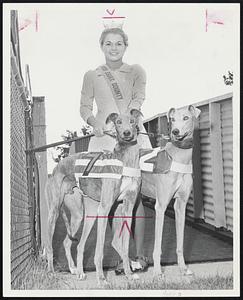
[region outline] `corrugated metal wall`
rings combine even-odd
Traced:
[[[232,100],[221,101],[221,124],[222,142],[223,162],[224,184],[225,205],[226,215],[226,223],[227,229],[233,231],[233,127],[232,104]]]
[[[201,163],[201,171],[203,198],[203,210],[204,220],[208,223],[214,225],[214,205],[213,194],[212,171],[211,151],[210,138],[210,133],[209,110],[209,105],[199,106],[201,113],[199,118],[200,140],[200,149],[201,157],[200,155]]]

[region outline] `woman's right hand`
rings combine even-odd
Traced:
[[[90,116],[87,121],[87,123],[93,127],[93,134],[94,132],[95,136],[100,137],[104,135],[103,129],[103,125],[99,122],[96,120],[94,116]]]
[[[104,135],[103,128],[103,126],[96,125],[98,126],[94,126],[93,129],[93,133],[94,133],[96,137],[100,137]]]

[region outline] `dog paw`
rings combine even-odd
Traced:
[[[160,271],[156,272],[157,271],[153,272],[153,277],[156,279],[161,280],[159,281],[164,280],[165,280],[165,274]]]
[[[194,275],[193,270],[192,272],[189,268],[185,268],[180,270],[182,275],[185,276],[190,276]]]
[[[54,268],[48,268],[47,273],[49,274],[54,273]]]
[[[83,274],[78,274],[78,276],[77,276],[79,280],[86,280],[87,276],[85,273],[81,273]]]
[[[136,280],[140,279],[139,275],[137,274],[132,274],[131,277],[132,280]]]
[[[101,278],[103,279],[98,279],[98,287],[100,288],[104,288],[109,286],[109,282],[104,278],[105,279]]]
[[[74,275],[78,274],[77,269],[78,268],[72,267],[74,268],[70,268],[70,272],[73,276]]]

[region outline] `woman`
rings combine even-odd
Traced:
[[[106,64],[94,70],[86,72],[84,76],[81,97],[80,113],[82,118],[93,127],[93,132],[95,136],[91,138],[89,145],[88,151],[92,151],[113,150],[116,142],[113,138],[108,135],[104,135],[105,121],[109,114],[115,112],[119,114],[128,112],[132,109],[140,109],[145,98],[145,94],[146,76],[144,70],[138,65],[129,65],[123,62],[123,57],[128,45],[128,40],[127,36],[121,28],[110,28],[103,31],[100,38],[100,45],[105,57]],[[134,235],[137,253],[136,260],[141,264],[141,270],[145,270],[148,266],[146,257],[144,257],[144,236],[145,218],[137,218],[135,224],[135,230]],[[148,137],[144,135],[138,135],[138,142],[141,148],[152,148]],[[145,215],[143,206],[139,196],[134,209],[136,215],[141,216]],[[95,117],[93,114],[93,102],[95,98],[98,111]],[[122,264],[119,264],[116,270],[116,275],[123,272]],[[142,122],[139,126],[141,131],[145,131]],[[112,86],[111,82],[115,83]]]

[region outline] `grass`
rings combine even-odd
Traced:
[[[117,279],[109,283],[109,285],[104,289],[117,290],[187,290],[222,290],[233,289],[233,275],[223,276],[215,275],[217,276],[205,277],[196,277],[180,282],[163,281],[152,278],[140,279],[140,280],[131,282],[127,281],[118,282]],[[40,257],[33,261],[33,265],[30,269],[29,272],[16,281],[12,289],[25,290],[76,290],[81,289],[78,281],[66,274],[61,272],[53,273],[48,273],[46,260]]]
[[[191,279],[190,282],[171,282],[161,281],[154,279],[139,281],[130,282],[122,283],[124,284],[114,283],[110,284],[107,289],[118,290],[122,289],[131,290],[137,289],[138,290],[222,290],[233,289],[233,275],[228,276],[224,277],[218,275],[213,277],[197,278]]]
[[[47,273],[47,264],[45,259],[38,257],[33,263],[31,268],[28,273],[22,276],[12,285],[12,289],[25,290],[57,290],[74,289],[75,287],[73,283],[68,280],[64,276],[59,273]]]

